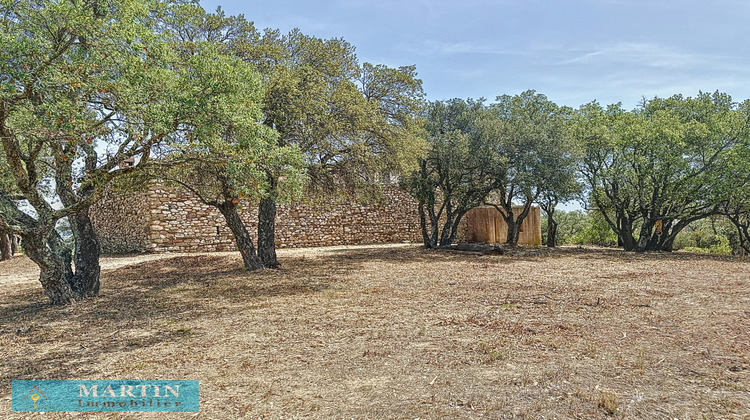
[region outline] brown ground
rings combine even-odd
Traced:
[[[750,419],[750,260],[676,253],[639,255],[609,250],[565,249],[553,252],[534,251],[534,256],[478,256],[453,254],[401,246],[284,251],[282,271],[244,272],[237,255],[162,256],[160,260],[106,259],[102,295],[97,299],[62,308],[48,307],[36,281],[8,281],[34,269],[23,257],[0,265],[0,413],[1,418],[26,418],[28,413],[10,413],[10,379],[198,379],[201,384],[201,418],[531,418]],[[195,414],[70,414],[50,413],[33,418],[95,417],[108,418],[183,418]]]

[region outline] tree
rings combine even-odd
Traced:
[[[629,125],[631,116],[624,111],[619,104],[609,106],[605,111],[597,102],[581,106],[573,124],[574,136],[584,149],[580,170],[586,182],[590,201],[595,209],[618,236],[618,245],[623,246],[625,250],[634,250],[636,245],[633,235],[633,230],[638,217],[638,212],[632,204],[634,202],[631,190],[627,188],[627,178],[621,164],[626,160],[623,156],[623,150],[617,143],[617,133]]]
[[[0,231],[22,236],[25,253],[40,267],[40,281],[52,304],[63,304],[97,294],[99,287],[98,243],[86,211],[112,180],[131,171],[118,165],[124,160],[137,155],[142,163],[148,162],[153,147],[164,140],[174,129],[174,75],[170,67],[169,50],[153,32],[154,16],[160,10],[161,4],[132,0],[119,0],[88,2],[58,2],[42,0],[20,0],[0,4],[3,29],[0,38],[3,48],[0,54],[0,134],[6,167],[4,171],[13,187],[0,190]],[[76,245],[74,253],[65,245],[55,227],[59,219],[70,217]]]
[[[733,158],[728,160],[725,164],[726,171],[732,174],[730,179],[733,180],[733,184],[727,192],[723,201],[719,206],[719,213],[727,219],[736,230],[735,248],[741,248],[740,253],[750,254],[750,147],[738,148]]]
[[[10,235],[6,234],[0,234],[0,261],[8,260],[13,257],[13,251],[12,249]]]
[[[402,181],[412,195],[418,202],[418,211],[423,241],[426,248],[451,245],[456,237],[460,221],[469,210],[481,204],[493,188],[492,173],[488,165],[489,160],[475,126],[478,117],[484,108],[482,101],[453,99],[448,101],[436,101],[428,105],[425,125],[428,147],[425,156],[418,159],[418,168]]]
[[[736,228],[737,234],[737,244],[745,254],[750,254],[750,209],[744,206],[727,206],[720,211],[732,224]]]
[[[256,59],[267,80],[264,104],[265,124],[278,132],[281,146],[296,146],[303,155],[309,181],[308,190],[336,190],[343,186],[356,187],[360,181],[370,181],[383,172],[398,166],[393,164],[401,157],[405,158],[410,154],[403,152],[417,149],[422,141],[412,131],[419,127],[415,121],[422,94],[421,83],[416,77],[413,66],[390,69],[383,66],[359,65],[352,46],[340,38],[325,40],[304,35],[296,29],[283,37],[277,31],[267,31],[256,47]],[[268,168],[267,172],[268,196],[259,200],[258,245],[261,258],[267,267],[278,266],[275,249],[275,223],[280,173]]]
[[[606,112],[596,105],[590,105],[582,111],[588,114],[589,122],[596,120],[606,125],[597,136],[587,135],[583,138],[586,150],[582,171],[588,181],[592,200],[620,239],[621,244],[628,250],[660,250],[671,251],[676,235],[692,222],[718,213],[720,203],[740,185],[728,170],[737,154],[748,149],[748,125],[750,115],[747,105],[733,103],[729,95],[718,93],[711,94],[701,93],[694,98],[683,98],[680,94],[666,99],[655,98],[644,103],[640,109],[627,113],[614,107]]]
[[[568,190],[574,190],[575,178],[574,173],[575,152],[568,138],[566,120],[569,110],[559,107],[541,94],[529,90],[515,96],[505,95],[497,97],[497,102],[489,106],[488,111],[479,123],[481,135],[488,148],[487,155],[494,159],[490,166],[494,172],[495,184],[489,203],[501,213],[508,227],[507,245],[517,246],[522,222],[529,213],[533,203],[538,201],[543,192],[547,194],[547,214],[552,215],[559,199],[572,193]],[[515,202],[520,202],[523,208],[518,215],[513,212]]]
[[[559,224],[556,218],[556,208],[559,203],[570,201],[580,197],[583,189],[577,170],[581,151],[579,145],[570,134],[570,129],[572,110],[568,108],[561,108],[557,118],[563,118],[565,122],[565,128],[556,133],[557,137],[548,147],[559,147],[556,154],[553,149],[545,155],[547,159],[542,171],[538,173],[542,182],[540,186],[541,192],[537,201],[541,209],[547,217],[546,230],[546,243],[548,247],[558,247],[558,228]]]
[[[283,36],[278,30],[266,30],[262,35],[242,16],[227,17],[219,8],[215,14],[206,14],[197,5],[187,5],[177,9],[176,15],[183,22],[173,26],[184,52],[203,41],[220,45],[223,51],[252,64],[261,75],[265,91],[263,102],[263,123],[278,133],[279,147],[299,150],[306,173],[308,193],[328,193],[356,189],[371,182],[385,172],[401,170],[411,160],[411,152],[420,148],[419,124],[416,115],[421,103],[422,91],[413,67],[391,68],[358,63],[353,46],[342,39],[321,39],[303,34],[297,29]],[[263,196],[259,196],[258,227],[258,253],[266,267],[278,267],[275,247],[276,202],[285,198],[289,184],[287,166],[274,164],[263,168],[265,175]]]
[[[156,166],[157,172],[150,171],[155,177],[176,183],[194,193],[203,203],[217,208],[224,217],[233,234],[246,268],[252,270],[264,267],[238,210],[240,206],[255,203],[268,195],[267,171],[274,171],[282,179],[277,188],[280,194],[295,195],[301,183],[300,155],[294,146],[278,147],[276,131],[260,123],[263,119],[260,106],[264,91],[260,78],[251,65],[232,54],[232,45],[243,41],[250,42],[256,34],[253,27],[241,17],[225,17],[220,9],[214,14],[207,14],[198,5],[188,4],[176,7],[175,12],[166,21],[172,45],[180,53],[182,69],[191,75],[179,99],[186,123],[184,127],[186,141]]]
[[[562,202],[570,201],[579,195],[582,190],[581,186],[576,178],[576,174],[575,169],[569,167],[566,177],[560,177],[558,186],[549,185],[543,190],[538,199],[539,206],[546,216],[546,245],[549,247],[557,247],[560,242],[558,232],[559,223],[556,217],[556,206]],[[571,164],[576,162],[571,158]]]

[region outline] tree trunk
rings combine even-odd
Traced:
[[[667,220],[664,226],[662,235],[659,238],[655,233],[653,237],[658,238],[653,250],[659,250],[669,252],[673,252],[674,241],[679,233],[692,223],[705,217],[699,216],[687,219],[683,219],[674,224],[674,220]]]
[[[558,246],[557,236],[557,232],[558,224],[553,218],[550,214],[548,214],[547,237],[547,247],[553,248]]]
[[[516,217],[513,211],[512,205],[503,206],[507,215],[501,213],[503,216],[508,226],[508,231],[506,244],[512,247],[517,247],[520,235],[520,229],[524,220],[529,213],[532,200],[527,198],[527,201],[522,212]]]
[[[430,244],[431,244],[430,248],[435,248],[438,246],[439,226],[439,217],[431,214],[430,217]]]
[[[632,231],[632,225],[631,221],[623,217],[619,219],[620,229],[616,232],[618,236],[618,243],[622,246],[625,251],[634,251],[637,245],[634,237]]]
[[[557,232],[558,224],[554,219],[555,205],[549,205],[544,209],[547,216],[547,247],[553,248],[558,246],[557,236]]]
[[[12,250],[10,235],[6,234],[0,234],[0,261],[3,261],[11,259],[13,255]]]
[[[263,264],[256,251],[248,231],[237,210],[237,205],[230,201],[226,201],[222,204],[217,206],[224,217],[228,225],[234,236],[237,247],[242,257],[245,268],[249,270],[255,270],[263,268]]]
[[[452,244],[456,239],[458,233],[458,229],[460,225],[460,222],[467,212],[462,210],[457,213],[457,214],[450,233],[449,240],[450,244]]]
[[[69,260],[54,252],[52,248],[48,246],[49,231],[45,233],[41,232],[38,234],[26,235],[22,237],[25,251],[27,256],[39,266],[40,270],[40,275],[39,279],[45,293],[48,297],[51,305],[64,305],[69,304],[75,299],[75,295],[71,287],[72,273]]]
[[[743,250],[746,254],[750,254],[750,227],[747,223],[743,223],[739,215],[732,216],[727,214],[726,217],[733,223],[737,230],[738,234],[738,239],[739,245]]]
[[[452,243],[451,233],[453,229],[453,220],[454,214],[446,214],[446,221],[443,226],[440,236],[439,246],[441,247],[450,246]]]
[[[12,234],[10,235],[11,247],[11,254],[14,255],[18,253],[19,251],[18,237]]]
[[[647,250],[652,236],[652,231],[656,220],[649,218],[644,218],[639,235],[639,238],[634,252],[643,252]]]
[[[258,215],[258,253],[264,266],[270,268],[278,268],[280,265],[277,259],[275,244],[275,229],[276,207],[275,199],[271,198],[264,198],[260,200]]]
[[[510,216],[505,218],[507,226],[507,231],[506,244],[512,247],[516,247],[518,243],[518,237],[519,237],[518,233],[517,224],[514,216],[511,210]]]
[[[420,201],[418,205],[418,213],[420,224],[420,228],[425,248],[429,249],[432,248],[432,241],[427,229],[427,218],[426,213],[424,209],[425,203]]]
[[[75,241],[74,261],[75,271],[71,286],[75,294],[80,298],[93,297],[98,296],[100,287],[100,276],[101,270],[99,262],[101,251],[99,239],[89,215],[89,209],[87,208],[69,218]]]

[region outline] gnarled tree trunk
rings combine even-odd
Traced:
[[[263,268],[263,264],[256,251],[251,238],[244,223],[241,219],[237,209],[237,204],[230,201],[227,201],[217,206],[227,223],[234,236],[237,247],[242,257],[245,268],[249,270],[255,270]]]
[[[38,229],[37,233],[22,236],[25,251],[27,256],[39,266],[40,270],[40,275],[39,279],[45,293],[48,297],[52,305],[63,305],[70,304],[76,297],[71,285],[73,275],[69,259],[65,255],[56,253],[52,246],[48,246],[50,234],[51,232]]]
[[[89,215],[89,209],[87,208],[75,214],[69,218],[72,230],[75,240],[74,261],[75,271],[71,284],[72,289],[78,298],[93,297],[99,295],[100,283],[100,275],[101,271],[99,260],[101,251],[99,239]]]
[[[4,234],[0,234],[0,261],[8,260],[11,259],[13,255],[11,242],[10,237],[12,235]]]
[[[520,235],[520,229],[524,219],[527,217],[530,211],[532,200],[527,200],[521,213],[516,217],[513,211],[513,207],[511,202],[504,201],[502,206],[492,204],[501,214],[507,226],[507,232],[506,245],[513,247],[517,247]]]
[[[554,219],[551,213],[548,213],[547,234],[547,246],[553,248],[558,246],[557,234],[558,224]]]
[[[258,254],[264,266],[270,268],[278,268],[280,265],[277,259],[275,244],[275,232],[276,202],[274,198],[269,197],[260,200],[258,214]]]

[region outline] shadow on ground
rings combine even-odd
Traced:
[[[25,286],[12,290],[13,285],[4,286],[6,293],[0,296],[0,340],[5,354],[0,373],[0,394],[10,389],[10,379],[70,379],[78,377],[106,377],[108,373],[95,370],[102,358],[140,348],[181,340],[188,336],[195,337],[203,332],[181,330],[175,323],[187,323],[198,318],[217,318],[228,305],[250,305],[268,298],[320,293],[330,289],[346,288],[347,277],[367,263],[378,261],[409,264],[435,261],[460,263],[479,260],[504,263],[520,260],[547,260],[574,255],[580,258],[629,261],[648,260],[692,260],[749,261],[745,258],[683,253],[654,253],[636,254],[614,249],[562,248],[555,250],[525,247],[518,256],[500,255],[481,256],[450,253],[413,247],[370,247],[334,250],[322,255],[307,258],[305,254],[281,259],[283,269],[249,272],[243,269],[239,256],[183,256],[145,262],[103,272],[101,296],[65,307],[53,307],[48,305],[40,288]]]

